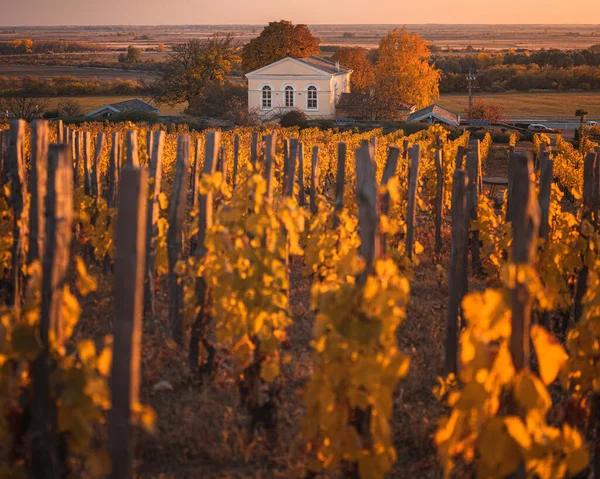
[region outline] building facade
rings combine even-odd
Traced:
[[[257,113],[264,120],[278,116],[292,110],[300,110],[311,119],[330,119],[335,118],[336,105],[342,94],[350,91],[350,77],[352,70],[316,56],[312,56],[301,59],[295,59],[288,57],[247,74],[248,86],[248,105],[249,111]]]

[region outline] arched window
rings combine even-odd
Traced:
[[[317,110],[318,108],[318,92],[316,86],[312,85],[308,87],[307,92],[307,109],[310,110]]]
[[[285,107],[293,107],[295,106],[295,102],[294,89],[293,87],[288,85],[289,86],[286,86],[284,90],[285,100]]]
[[[272,107],[272,90],[270,86],[266,85],[262,87],[261,93],[262,97],[261,106],[262,109],[271,109]]]

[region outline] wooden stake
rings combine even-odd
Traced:
[[[356,160],[356,198],[358,206],[359,218],[359,234],[361,242],[359,250],[361,256],[365,261],[365,269],[358,279],[361,283],[365,282],[368,275],[371,273],[375,259],[380,258],[380,252],[378,243],[376,239],[379,221],[377,207],[377,189],[375,175],[375,163],[372,157],[372,147],[368,144],[364,144],[355,152]]]
[[[312,150],[311,167],[311,172],[310,195],[310,210],[313,215],[317,213],[317,196],[319,193],[319,147],[314,145]]]
[[[234,137],[233,163],[232,182],[232,190],[236,188],[237,184],[238,167],[239,159],[239,143],[240,139],[238,134],[235,134]]]
[[[269,201],[271,201],[273,196],[273,178],[274,168],[275,148],[277,139],[276,136],[276,132],[271,135],[265,135],[265,142],[266,145],[265,150],[265,175],[267,184],[267,188],[265,194],[265,198]]]
[[[46,195],[49,143],[49,131],[48,122],[43,120],[34,120],[31,124],[31,166],[29,187],[31,192],[31,198],[29,220],[29,242],[27,263],[30,264],[43,258],[43,251],[45,232],[45,208],[44,204]]]
[[[481,273],[481,264],[479,250],[480,248],[479,233],[478,229],[472,229],[470,225],[478,218],[478,211],[479,196],[481,191],[479,178],[480,176],[480,161],[479,140],[474,140],[470,142],[469,149],[467,156],[467,169],[469,180],[469,184],[467,192],[467,204],[468,216],[467,220],[469,225],[470,237],[470,246],[473,272]]]
[[[182,238],[186,207],[189,163],[189,153],[190,140],[189,135],[179,135],[177,145],[177,161],[170,206],[169,227],[167,234],[167,240],[169,271],[168,282],[169,304],[169,322],[173,339],[179,344],[183,344],[184,337],[183,318],[183,284],[176,273],[176,265],[183,257],[183,245]]]
[[[420,146],[416,144],[409,149],[410,169],[409,168],[408,198],[407,221],[406,252],[408,259],[412,260],[414,247],[416,211],[417,205],[416,198],[418,186],[419,167],[420,159]]]
[[[387,186],[391,178],[396,176],[399,157],[400,155],[400,149],[394,146],[390,146],[388,155],[382,176],[381,185],[383,187]],[[386,191],[380,198],[379,214],[386,216],[389,214],[390,200],[390,196],[389,191]],[[380,231],[378,235],[379,247],[380,256],[384,257],[386,253],[386,234]]]
[[[299,206],[304,207],[306,206],[306,198],[304,186],[304,153],[303,143],[299,142],[298,145],[298,157],[297,178],[299,189],[299,193],[298,198]]]
[[[91,135],[89,131],[85,131],[83,135],[83,152],[84,174],[84,194],[87,196],[92,196],[92,175],[91,168],[92,170],[91,159]]]
[[[333,227],[335,230],[339,225],[339,213],[343,210],[344,204],[345,169],[347,147],[345,142],[338,142],[338,156],[336,180],[336,192],[334,208]]]
[[[435,250],[436,256],[440,254],[442,246],[442,222],[444,211],[444,181],[443,158],[443,152],[441,143],[441,139],[437,136],[436,140],[435,161],[437,181],[436,189],[435,212],[436,216],[435,223]]]
[[[147,176],[145,170],[130,165],[122,170],[119,196],[120,200],[116,228],[115,300],[116,314],[113,326],[113,357],[111,373],[111,409],[109,413],[109,446],[112,462],[112,479],[127,479],[133,477],[133,463],[135,447],[132,423],[132,407],[138,403],[140,377],[143,301],[143,288],[146,252],[147,186]]]
[[[120,133],[115,130],[112,134],[112,141],[108,171],[108,205],[111,209],[117,207],[118,200],[120,169],[121,160],[120,157],[121,152],[120,143]]]
[[[127,154],[126,159],[126,166],[135,167],[139,167],[138,143],[137,138],[137,130],[131,130],[127,132],[126,141]]]

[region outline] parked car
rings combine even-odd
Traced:
[[[542,124],[530,124],[527,129],[532,132],[549,133],[561,133],[561,131],[556,129],[554,129]]]
[[[600,124],[596,121],[593,121],[589,120],[591,121],[586,121],[584,122],[585,126],[590,127],[596,126]]]

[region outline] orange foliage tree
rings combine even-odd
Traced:
[[[374,86],[375,74],[375,67],[368,57],[366,49],[361,47],[341,47],[332,57],[332,61],[339,61],[342,66],[352,69],[351,80],[351,91],[354,93],[367,93],[370,88]]]
[[[260,35],[244,46],[242,50],[242,69],[244,73],[250,72],[286,57],[301,58],[318,54],[320,50],[319,39],[314,36],[306,25],[301,24],[295,25],[288,21],[282,20],[278,22],[271,22],[263,30]]]
[[[473,103],[466,111],[467,115],[470,119],[478,119],[487,120],[493,123],[499,122],[503,119],[505,112],[503,107],[498,104],[490,102],[485,102],[480,99],[476,99]]]
[[[413,104],[418,108],[422,108],[430,104],[439,97],[439,89],[440,73],[430,62],[431,54],[426,42],[417,34],[410,34],[404,27],[401,31],[396,28],[380,41],[379,50],[379,56],[375,72],[376,96],[389,104],[388,109],[392,112],[397,109],[398,103]]]

